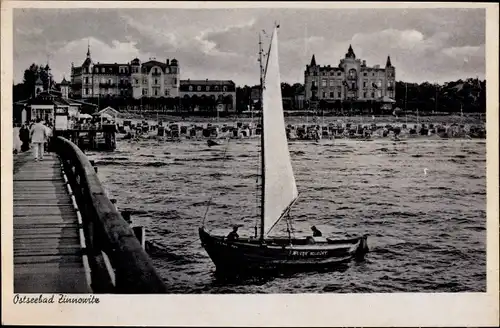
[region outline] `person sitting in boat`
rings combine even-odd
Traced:
[[[227,236],[227,240],[232,241],[236,240],[240,237],[239,236],[237,232],[238,230],[238,226],[233,226],[233,231],[230,232]]]
[[[312,226],[311,229],[313,232],[313,237],[321,237],[322,235],[321,231],[314,226]]]

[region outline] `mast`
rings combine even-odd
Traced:
[[[262,45],[261,36],[259,32],[259,47],[260,79],[260,91],[261,109],[262,113],[261,118],[261,126],[262,124],[261,133],[261,215],[260,238],[261,242],[263,242],[265,233],[264,228],[265,188],[265,163],[264,140],[264,111],[263,96],[263,92],[265,88],[265,81],[264,81],[267,70],[269,60],[269,56],[271,49],[273,38],[272,36],[270,42],[268,51],[266,55],[266,65],[263,69],[262,62]],[[275,28],[278,28],[280,26],[275,24]]]
[[[259,31],[259,56],[260,78],[260,82],[259,95],[261,107],[261,144],[260,142],[261,152],[261,211],[260,215],[261,219],[260,230],[260,237],[261,243],[264,239],[264,203],[265,183],[264,150],[264,120],[263,97],[264,84],[263,77],[263,73],[264,71],[262,63],[262,45],[261,34]]]

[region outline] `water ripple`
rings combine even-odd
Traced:
[[[133,220],[147,228],[148,251],[158,271],[174,293],[277,293],[322,292],[344,293],[357,292],[484,292],[486,288],[485,238],[486,234],[486,144],[481,141],[455,142],[451,140],[410,140],[403,144],[381,139],[367,143],[350,140],[323,140],[319,143],[297,142],[289,143],[300,196],[291,213],[296,235],[310,234],[310,225],[316,225],[326,235],[342,237],[368,233],[370,252],[363,263],[351,263],[342,270],[236,281],[221,280],[214,275],[214,266],[198,240],[197,229],[205,215],[208,226],[214,231],[226,234],[232,224],[243,224],[240,235],[253,235],[253,228],[259,216],[259,193],[256,184],[260,162],[258,156],[259,140],[232,141],[226,146],[207,148],[206,141],[164,142],[146,140],[138,142],[119,141],[115,153],[89,153],[99,168],[98,174],[111,197],[118,199],[118,208],[132,210]],[[286,234],[286,224],[278,224],[275,234]]]

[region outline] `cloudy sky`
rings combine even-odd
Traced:
[[[275,19],[280,23],[279,46],[282,80],[290,83],[303,82],[303,71],[314,53],[319,65],[337,65],[351,43],[357,57],[366,60],[369,66],[379,64],[383,67],[389,54],[396,69],[396,79],[411,82],[441,82],[485,75],[485,9],[204,9],[14,9],[14,81],[22,82],[23,71],[33,62],[46,64],[48,55],[55,79],[69,78],[71,63],[78,67],[84,61],[88,42],[91,48],[92,60],[103,63],[128,62],[137,57],[144,61],[154,57],[161,62],[175,57],[180,62],[182,79],[231,79],[239,85],[254,85],[258,83],[258,32],[264,30],[270,34]]]

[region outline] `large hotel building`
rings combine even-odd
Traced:
[[[386,67],[382,68],[378,65],[371,67],[367,66],[365,60],[356,59],[356,55],[350,45],[348,51],[337,67],[317,65],[314,54],[310,64],[306,66],[305,75],[305,99],[309,101],[313,100],[323,100],[328,102],[337,101],[362,102],[379,102],[377,103],[389,102],[395,98],[395,68],[391,63],[390,57],[387,57]]]
[[[86,59],[81,66],[75,67],[72,63],[71,72],[71,93],[74,98],[84,99],[109,96],[116,97],[131,97],[138,99],[142,97],[155,98],[165,97],[176,98],[189,98],[193,108],[197,108],[199,104],[211,104],[214,110],[232,111],[236,110],[236,87],[233,81],[227,80],[180,80],[180,67],[176,58],[162,62],[152,59],[142,63],[137,57],[129,63],[94,63],[91,57],[90,48],[88,48]],[[206,102],[208,97],[210,101]]]
[[[91,58],[90,49],[88,49],[86,59],[80,67],[71,66],[71,89],[74,97],[85,99],[90,98],[106,96],[117,96],[139,98],[143,96],[148,97],[179,97],[180,78],[179,80],[180,71],[178,61],[174,59],[161,62],[152,59],[143,63],[137,58],[133,59],[130,63],[94,63]]]

